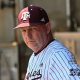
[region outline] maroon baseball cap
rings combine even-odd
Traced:
[[[18,16],[18,25],[14,28],[18,28],[22,27],[31,26],[38,24],[45,24],[49,22],[49,20],[48,16],[46,12],[43,8],[37,6],[31,5],[27,7],[23,9],[22,9]]]

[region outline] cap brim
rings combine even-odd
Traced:
[[[22,27],[30,26],[30,24],[28,23],[22,23],[18,25],[14,28],[12,29],[24,28]]]

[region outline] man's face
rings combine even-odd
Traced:
[[[35,52],[37,52],[44,48],[48,41],[47,40],[47,34],[48,36],[47,32],[46,25],[35,25],[37,26],[32,26],[21,28],[20,28],[23,38],[23,39],[27,46],[33,50]]]

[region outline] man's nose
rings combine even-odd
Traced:
[[[32,35],[31,31],[27,31],[26,33],[27,39],[32,39]]]

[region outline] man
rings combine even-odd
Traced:
[[[67,48],[61,43],[53,38],[51,31],[51,27],[48,16],[44,9],[37,6],[35,6],[31,5],[27,7],[20,11],[22,12],[19,13],[18,20],[19,24],[14,28],[19,28],[21,31],[23,39],[25,43],[29,48],[33,50],[33,53],[30,58],[28,65],[27,72],[25,78],[25,80],[80,80],[80,70],[77,64],[76,63],[74,58]]]

